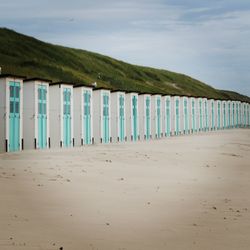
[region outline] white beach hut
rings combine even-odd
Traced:
[[[140,94],[139,95],[139,100],[138,107],[140,111],[139,114],[139,124],[140,138],[145,138],[143,139],[148,140],[152,138],[151,127],[151,95],[146,93],[142,93]]]
[[[139,128],[139,115],[138,102],[139,96],[138,98],[138,93],[132,92],[127,92],[126,95],[126,124],[128,140],[129,139],[132,141],[136,141],[140,139]]]
[[[173,130],[173,134],[175,135],[179,135],[181,134],[181,130],[180,115],[180,108],[181,104],[180,103],[180,96],[173,96],[172,99],[172,118]]]
[[[151,96],[152,104],[152,133],[154,138],[160,138],[163,136],[162,129],[162,96],[158,94],[154,94]]]
[[[208,131],[209,129],[209,111],[208,104],[208,100],[207,98],[203,98],[203,108],[204,120],[204,124],[203,122],[204,126],[202,127],[204,127],[204,131]]]
[[[123,142],[127,140],[126,131],[126,117],[125,98],[125,93],[126,92],[117,90],[118,91],[111,91],[111,104],[112,102],[111,109],[111,132],[112,142]]]
[[[215,105],[215,101],[214,99],[210,99],[208,100],[209,112],[209,124],[210,124],[209,126],[210,130],[216,130],[216,117],[215,112],[216,114]]]
[[[24,126],[23,130],[24,144],[24,149],[42,149],[50,147],[50,138],[49,123],[50,125],[49,116],[49,84],[52,81],[48,80],[39,78],[33,78],[31,79],[24,80],[24,90],[23,97],[24,95],[23,106],[23,122]]]
[[[163,130],[165,134],[166,138],[167,137],[171,136],[171,120],[172,122],[171,116],[172,112],[171,103],[171,96],[167,95],[162,97],[163,107]]]
[[[59,82],[55,83],[51,83],[49,89],[50,94],[49,95],[49,102],[50,110],[49,108],[50,130],[50,143],[51,147],[70,147],[74,146],[74,137],[73,110],[73,83]]]
[[[245,101],[243,104],[243,121],[242,121],[244,129],[246,126],[247,128],[247,104]]]
[[[8,74],[0,75],[0,152],[9,152],[18,151],[23,149],[23,81],[25,77]]]
[[[189,98],[185,96],[183,96],[179,99],[181,99],[181,107],[180,111],[181,113],[180,117],[181,123],[181,127],[184,134],[189,134],[190,127],[189,126],[189,121],[190,119],[189,114],[190,116],[189,107]]]
[[[73,89],[74,93],[74,140],[75,146],[79,146],[92,144],[94,139],[93,138],[93,87],[92,87],[88,85],[81,84],[79,85],[75,85]]]
[[[191,97],[189,98],[190,114],[190,126],[191,124],[190,128],[192,133],[197,132],[197,99],[195,97]]]
[[[112,142],[111,133],[111,93],[109,89],[100,87],[102,88],[97,88],[93,90],[93,120],[94,142],[97,143],[108,143]]]

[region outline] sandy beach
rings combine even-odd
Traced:
[[[250,129],[236,129],[231,130],[203,133],[195,135],[174,137],[146,142],[89,146],[71,149],[55,149],[40,151],[26,151],[8,154],[0,154],[0,250],[54,250],[58,249],[69,250],[180,250],[194,249],[205,250],[233,250],[250,249]]]

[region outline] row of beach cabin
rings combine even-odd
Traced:
[[[182,96],[174,96],[154,94],[117,91],[113,91],[103,88],[94,88],[84,85],[76,85],[63,82],[51,83],[51,81],[38,78],[29,79],[9,74],[0,76],[0,152],[10,152],[25,149],[38,149],[54,147],[71,147],[91,144],[157,139],[174,135],[189,134],[204,131],[244,127],[250,127],[250,104],[245,102],[225,100],[219,100]]]

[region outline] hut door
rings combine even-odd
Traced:
[[[217,121],[218,125],[217,123],[217,128],[220,129],[221,123],[220,125],[221,119],[221,112],[220,111],[221,107],[219,102],[218,104],[218,116]]]
[[[119,97],[119,136],[120,141],[124,141],[125,139],[125,120],[124,103],[124,97],[125,96],[121,95]]]
[[[83,124],[83,130],[84,140],[84,144],[91,144],[91,92],[89,90],[85,90],[83,94],[84,105]]]
[[[168,98],[166,101],[166,135],[169,136],[170,136],[170,101]]]
[[[246,105],[244,103],[244,127],[246,127]]]
[[[160,98],[157,98],[157,111],[156,109],[157,115],[157,138],[160,138],[161,136],[161,102]]]
[[[238,121],[239,123],[238,114],[238,104],[236,104],[236,127],[238,127]]]
[[[145,124],[146,126],[146,139],[150,139],[150,99],[148,96],[146,99],[146,122],[145,120],[146,124]]]
[[[66,148],[67,147],[71,146],[71,89],[69,88],[64,88],[63,93],[63,131],[63,144]]]
[[[39,85],[38,88],[38,148],[46,148],[47,146],[47,90],[46,86],[42,85]]]
[[[203,112],[202,107],[202,100],[200,100],[199,103],[200,117],[200,125],[199,130],[202,131],[203,127],[203,117],[202,110]]]
[[[209,130],[208,129],[208,112],[207,101],[205,101],[205,123],[206,121],[205,127],[205,131]]]
[[[104,94],[103,97],[103,141],[104,143],[108,143],[109,141],[109,96],[108,94]]]
[[[179,134],[179,128],[180,130],[179,125],[179,101],[177,98],[176,103],[176,122],[175,120],[176,124],[176,129],[175,130],[176,134]]]
[[[232,127],[234,127],[235,121],[235,105],[233,102],[233,106],[232,117]]]
[[[137,125],[138,127],[137,123],[138,125],[137,117],[138,119],[137,114],[137,98],[138,97],[134,96],[132,98],[132,111],[133,115],[132,118],[133,134],[132,136],[134,141],[138,140],[137,139]]]
[[[9,151],[15,151],[20,150],[20,83],[11,81],[9,84],[10,95],[9,98],[10,105],[9,120]]]
[[[214,102],[212,102],[212,113],[211,111],[212,115],[211,113],[212,117],[212,128],[213,130],[215,126],[214,125]]]
[[[187,101],[185,98],[184,103],[184,130],[186,134],[188,131],[188,114],[187,105]]]
[[[231,116],[230,103],[228,103],[228,128],[232,127],[231,126]]]
[[[195,125],[195,103],[193,99],[192,102],[192,128],[193,132],[196,130]]]
[[[227,104],[223,103],[223,128],[226,128],[226,105]]]

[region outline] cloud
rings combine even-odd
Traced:
[[[236,90],[242,93],[250,95],[250,60],[250,2],[243,0],[212,0],[208,1],[192,0],[148,0],[126,1],[112,0],[100,1],[102,0],[40,1],[26,0],[20,1],[14,0],[10,2],[0,3],[1,14],[0,19],[1,24],[27,34],[35,36],[42,40],[72,47],[81,48],[109,55],[128,62],[167,69],[188,74],[206,82],[218,88]]]

